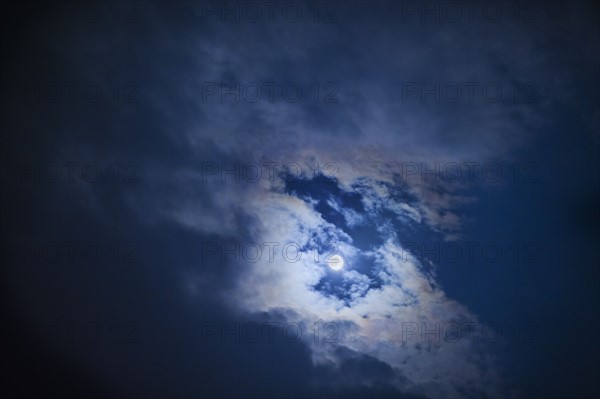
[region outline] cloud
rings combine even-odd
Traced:
[[[372,261],[371,270],[377,270],[378,286],[372,286],[372,280],[356,266],[359,250],[353,246],[351,238],[336,226],[326,222],[311,204],[289,194],[271,193],[253,206],[256,218],[261,220],[259,234],[265,241],[298,243],[300,247],[308,247],[312,236],[322,243],[337,239],[340,254],[345,257],[348,270],[343,271],[341,282],[330,282],[325,288],[318,283],[332,279],[322,257],[317,262],[311,249],[301,253],[297,262],[286,261],[283,254],[277,251],[273,260],[264,257],[258,262],[244,266],[240,271],[237,285],[231,294],[239,305],[248,312],[276,312],[286,308],[288,321],[308,326],[316,322],[335,323],[337,343],[328,345],[308,338],[306,343],[312,348],[314,365],[335,364],[342,368],[346,360],[338,353],[348,350],[368,356],[388,366],[394,373],[388,382],[403,392],[442,398],[483,391],[489,397],[499,396],[501,381],[495,370],[494,360],[480,352],[481,348],[462,330],[459,339],[446,339],[442,336],[449,326],[481,325],[476,317],[464,307],[448,298],[417,260],[407,254],[394,236],[388,237],[384,244],[363,255]],[[414,328],[438,331],[433,333],[435,339],[431,343],[419,333],[409,334]],[[345,292],[331,291],[327,289],[337,285],[344,287]]]
[[[328,199],[327,203],[330,207],[334,209],[343,216],[346,223],[349,227],[353,227],[364,223],[364,218],[361,214],[350,208],[346,208],[342,206],[336,201],[332,199]]]
[[[502,159],[531,140],[534,130],[546,124],[540,117],[544,102],[488,101],[480,96],[473,102],[425,101],[418,95],[406,98],[406,84],[473,82],[499,84],[510,92],[516,79],[525,82],[549,78],[540,72],[549,60],[535,50],[538,44],[529,36],[524,40],[518,25],[497,41],[497,25],[451,25],[437,30],[423,24],[406,28],[393,19],[394,8],[363,11],[350,4],[340,16],[347,23],[317,25],[307,21],[288,25],[210,24],[181,33],[158,27],[154,33],[173,64],[158,62],[148,67],[164,79],[146,84],[148,114],[156,123],[158,134],[184,156],[145,168],[148,184],[128,197],[131,206],[144,221],[175,223],[202,234],[238,241],[276,243],[277,262],[265,255],[257,262],[240,263],[227,287],[213,287],[211,292],[221,289],[233,308],[249,313],[285,311],[287,319],[303,323],[334,322],[339,326],[340,343],[326,347],[309,342],[315,365],[352,363],[350,353],[384,367],[392,385],[407,393],[435,397],[488,395],[501,396],[494,360],[467,337],[455,342],[427,343],[414,336],[404,341],[405,322],[421,325],[479,324],[476,316],[446,295],[418,259],[403,260],[404,249],[396,234],[396,224],[429,229],[453,240],[459,236],[464,220],[460,209],[477,199],[465,193],[465,185],[434,181],[406,173],[406,164],[482,163]],[[285,165],[298,165],[305,173],[301,180],[317,185],[310,176],[316,165],[342,192],[359,195],[362,213],[335,196],[298,196],[287,190]],[[299,84],[305,94],[299,102],[266,98],[252,102],[219,93],[205,101],[207,84],[228,88],[251,83]],[[221,169],[235,165],[259,164],[263,173],[258,182],[223,180],[221,174],[206,176],[203,161],[214,162]],[[334,243],[350,267],[341,273],[341,294],[322,260],[327,245]],[[380,242],[367,250],[359,250],[352,228],[370,225]],[[311,89],[331,83],[339,102],[315,102]],[[316,208],[321,201],[342,215],[348,231],[332,222]],[[299,261],[282,261],[282,249],[292,242],[291,257],[299,247]],[[279,173],[269,174],[265,163],[277,162]],[[190,16],[200,11],[190,6]]]

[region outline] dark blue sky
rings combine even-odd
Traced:
[[[161,2],[29,3],[8,6],[2,18],[0,100],[0,244],[2,331],[1,397],[228,397],[534,398],[595,397],[600,393],[598,261],[600,178],[600,102],[598,5],[592,2],[478,2],[473,8],[461,2],[264,2]],[[477,325],[475,335],[430,341],[432,328]],[[326,260],[335,252],[344,258],[343,270],[333,270]],[[446,173],[458,164],[463,175],[455,181]],[[466,177],[468,163],[479,165],[473,181]],[[486,332],[501,327],[504,337],[490,339]],[[494,248],[503,251],[499,259],[489,259]],[[473,260],[465,251],[475,244]],[[448,251],[462,250],[457,260]]]

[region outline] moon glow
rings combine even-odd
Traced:
[[[344,265],[344,259],[339,255],[332,255],[327,262],[328,266],[333,270],[337,271],[342,269]]]

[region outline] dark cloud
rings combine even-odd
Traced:
[[[222,23],[203,6],[223,3],[151,2],[147,3],[102,3],[103,20],[90,23],[80,5],[25,4],[11,7],[2,19],[2,88],[0,164],[3,319],[11,328],[4,330],[3,397],[55,393],[62,396],[217,397],[504,397],[521,392],[525,397],[597,393],[597,336],[579,326],[597,326],[596,267],[598,160],[598,48],[597,4],[582,2],[536,4],[534,21],[505,19],[495,24],[479,16],[473,23],[427,22],[406,13],[405,2],[349,2],[335,8],[336,23],[315,23],[315,3],[299,2],[305,16],[298,22]],[[538,319],[543,331],[537,346],[519,347],[503,357],[494,346],[464,341],[434,345],[399,340],[404,321],[432,323],[520,321]],[[543,266],[503,263],[503,267],[470,269],[412,253],[407,263],[398,261],[411,240],[450,242],[459,239],[540,242]],[[508,175],[497,187],[484,181],[474,185],[431,183],[402,169],[407,162],[497,162],[503,166],[532,161],[542,167],[537,184],[515,186]],[[226,256],[204,257],[207,243],[219,249],[266,241],[294,242],[309,250],[336,242],[351,267],[338,275],[314,262],[282,263],[235,261]],[[202,340],[207,324],[221,326],[268,321],[299,324],[306,330],[316,322],[337,323],[340,341],[323,347],[306,335],[300,341],[252,344]],[[220,174],[220,170],[250,163],[264,165],[259,183]],[[470,82],[502,88],[503,98],[492,102],[478,90],[471,102],[466,91]],[[290,101],[282,87],[292,84],[303,92],[298,101]],[[81,332],[100,327],[105,337],[96,343]],[[307,173],[301,179],[291,178],[290,162]],[[262,91],[258,101],[247,100],[252,83]],[[278,173],[270,176],[263,162],[278,161]],[[58,84],[63,93],[57,101],[47,97]],[[458,86],[463,92],[458,102],[447,98]],[[134,12],[136,21],[114,20],[117,9],[121,19]],[[581,342],[588,342],[589,350],[574,349]],[[51,20],[55,10],[62,12],[60,21]],[[273,100],[266,84],[274,83]],[[59,249],[58,261],[48,254]],[[522,363],[534,371],[513,367]]]

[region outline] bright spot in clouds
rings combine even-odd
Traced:
[[[339,255],[332,255],[327,262],[329,267],[332,269],[337,271],[342,269],[344,265],[344,261],[342,257]]]

